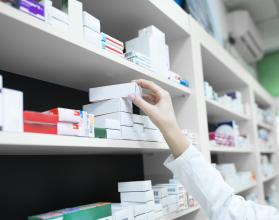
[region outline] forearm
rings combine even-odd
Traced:
[[[172,155],[176,158],[180,156],[182,154],[188,149],[189,145],[189,143],[186,137],[182,132],[178,125],[177,124],[167,125],[164,129],[161,130],[164,137],[166,141],[170,148]]]

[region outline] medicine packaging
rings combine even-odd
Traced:
[[[49,12],[51,17],[56,19],[57,20],[58,20],[68,25],[69,25],[69,17],[67,13],[63,12],[63,11],[58,9],[54,7],[51,7],[51,11]]]
[[[123,139],[121,138],[121,134],[120,130],[108,129],[106,129],[107,135],[107,139],[111,139],[118,140]]]
[[[114,112],[116,113],[112,113],[103,115],[96,116],[95,120],[97,121],[99,120],[111,119],[119,121],[121,126],[133,126],[133,124],[132,115],[128,113],[124,112]],[[95,122],[97,123],[99,122]]]
[[[71,35],[76,38],[82,39],[83,31],[83,4],[80,2],[76,0],[68,0],[68,5],[69,23],[69,30]]]
[[[135,220],[150,220],[148,218],[148,214],[144,214],[136,216],[135,215]]]
[[[55,28],[59,30],[61,30],[67,32],[69,29],[69,25],[55,18],[51,17],[49,20],[49,23]]]
[[[20,10],[39,19],[44,21],[45,19],[45,10],[43,5],[34,0],[20,0],[19,7]]]
[[[136,216],[144,214],[150,212],[154,210],[154,205],[155,205],[154,201],[149,201],[144,203],[140,202],[121,202],[122,205],[125,206],[133,207],[134,216]]]
[[[95,115],[96,116],[103,115],[111,113],[119,112],[123,112],[132,113],[133,111],[133,105],[131,101],[125,98],[116,98],[112,99],[96,102],[86,105],[83,106],[83,110],[84,110]]]
[[[152,185],[150,180],[146,180],[148,181],[141,181],[123,182],[119,182],[118,185],[118,192],[141,192],[148,191],[152,190]]]
[[[103,128],[107,129],[118,130],[120,131],[120,121],[118,120],[106,118],[100,117],[96,117],[95,120],[95,126],[99,128]]]
[[[121,192],[120,194],[121,202],[142,202],[144,203],[150,201],[154,201],[154,197],[153,190],[148,190],[150,191],[138,192]]]
[[[131,51],[126,53],[125,52],[125,57],[126,59],[137,58],[137,59],[150,65],[150,58],[141,53],[134,50]]]
[[[78,123],[80,122],[80,112],[79,110],[75,110],[63,108],[56,108],[49,110],[45,112],[45,113],[57,115],[58,117],[59,122],[63,122]]]
[[[83,11],[83,26],[84,26],[90,29],[95,32],[100,33],[101,31],[101,27],[100,20],[95,17],[87,12],[85,11]],[[100,34],[99,36],[99,42],[100,40]]]
[[[3,88],[2,93],[2,101],[3,113],[2,111],[3,117],[3,131],[12,132],[23,132],[23,93],[19,91],[14,90],[5,88]]]
[[[134,114],[133,113],[132,117],[134,124],[140,124],[144,125],[145,121],[147,116]]]
[[[132,82],[130,83],[119,84],[113,85],[100,87],[92,88],[89,91],[89,96],[90,102],[94,102],[111,99],[122,98],[126,98],[131,94],[142,96],[142,89],[138,86],[136,82]]]
[[[154,195],[155,199],[158,199],[163,198],[167,196],[168,196],[168,192],[167,187],[159,186],[152,186],[153,192],[154,190]]]
[[[101,45],[102,49],[108,50],[109,51],[117,55],[124,56],[123,50],[121,50],[113,45],[110,44],[106,42],[102,41],[101,40]]]
[[[149,117],[145,116],[147,117],[144,117],[144,127],[147,129],[159,130],[157,126],[151,121]]]
[[[49,134],[57,135],[57,125],[45,124],[28,123],[24,123],[24,132],[36,133]]]
[[[141,133],[136,131],[134,125],[133,127],[125,126],[121,126],[121,135],[122,139],[127,140],[141,141],[145,141],[146,139],[146,135],[145,133]],[[135,124],[134,124],[135,126],[137,125]]]
[[[112,203],[112,219],[115,220],[134,220],[134,216],[133,207],[129,206],[123,206],[122,204],[118,204],[114,203],[113,205]]]
[[[124,43],[120,41],[115,38],[112,37],[107,34],[103,33],[101,33],[101,41],[105,42],[107,44],[117,48],[119,50],[123,51],[124,47]]]
[[[74,136],[78,136],[79,134],[79,124],[77,123],[71,123],[59,122],[57,125],[57,134],[59,135]]]
[[[78,124],[79,125],[79,129],[78,136],[83,137],[92,137],[96,136],[94,134],[94,115],[90,114],[89,114],[85,111],[80,111],[80,120]]]
[[[101,48],[100,35],[100,33],[96,32],[85,26],[83,28],[83,39],[89,43],[99,48]]]

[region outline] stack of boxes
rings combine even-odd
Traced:
[[[154,219],[154,212],[153,214],[154,206],[154,193],[153,193],[151,181],[137,181],[133,182],[122,182],[118,183],[118,192],[120,192],[121,205],[122,204],[126,206],[134,206],[134,216],[135,220],[147,219],[149,220]],[[141,213],[137,213],[140,211],[141,209]]]
[[[112,203],[112,220],[134,220],[134,210],[132,206],[126,206],[118,203],[114,203],[113,205]]]
[[[141,141],[153,141],[164,142],[163,136],[155,125],[151,121],[148,117],[140,115],[133,114],[133,105],[131,101],[126,98],[131,94],[133,94],[141,96],[142,94],[141,88],[134,82],[128,83],[101,87],[95,88],[91,88],[89,92],[90,100],[91,104],[85,105],[83,106],[83,110],[95,115],[95,127],[103,129],[106,134],[106,138],[113,139],[119,139]],[[102,138],[102,136],[98,136],[96,132],[96,137]]]
[[[19,91],[14,90],[5,88],[3,88],[3,80],[1,74],[0,77],[0,130],[7,132],[23,132],[23,93]]]
[[[100,37],[101,29],[100,20],[96,18],[90,14],[84,11],[83,14],[83,36],[84,40],[93,45],[99,48],[101,47]]]
[[[130,40],[126,42],[126,53],[125,57],[130,61],[145,68],[155,72],[165,78],[167,78],[184,86],[189,86],[189,82],[186,80],[182,80],[181,76],[177,74],[170,71],[170,65],[169,48],[165,41],[165,34],[154,26],[150,26],[145,28],[138,31],[138,37]]]
[[[107,34],[103,33],[101,33],[101,44],[102,48],[115,54],[123,57],[124,55],[124,43],[112,37]]]
[[[156,209],[155,213],[156,217],[163,216],[168,214],[168,192],[167,187],[163,186],[156,185],[152,187],[154,192],[155,204],[155,209]]]

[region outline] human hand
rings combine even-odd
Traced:
[[[174,156],[178,156],[186,150],[189,144],[185,137],[182,133],[177,123],[174,111],[170,94],[159,86],[152,82],[144,79],[140,79],[135,82],[141,87],[148,90],[148,93],[143,95],[143,97],[132,95],[129,96],[129,99],[144,112],[161,131],[172,150]]]

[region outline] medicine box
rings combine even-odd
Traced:
[[[123,50],[121,50],[118,48],[112,45],[107,43],[108,42],[101,41],[101,45],[102,49],[104,49],[116,54],[117,55],[123,56],[124,55]]]
[[[112,204],[112,219],[115,220],[134,220],[134,216],[133,207],[129,206],[124,206],[121,204]]]
[[[153,189],[148,191],[140,192],[121,192],[120,195],[121,202],[142,202],[144,203],[150,201],[154,201]]]
[[[145,139],[145,133],[140,133],[136,132],[135,128],[134,127],[122,126],[121,127],[121,138],[125,140],[132,140],[136,141],[140,140],[144,141]]]
[[[57,125],[57,134],[59,135],[74,136],[78,136],[79,134],[79,124],[77,123],[69,123],[59,122]]]
[[[131,94],[142,96],[142,89],[138,86],[136,82],[133,82],[129,83],[119,84],[113,85],[100,87],[92,88],[89,91],[89,96],[90,102],[94,102],[106,100],[110,99],[121,98],[126,98]]]
[[[149,57],[148,57],[143,54],[133,50],[129,52],[126,52],[125,54],[125,58],[127,59],[136,58],[142,61],[143,62],[150,64],[150,60]]]
[[[167,197],[164,197],[160,198],[155,198],[154,202],[155,200],[155,204],[160,204],[164,207],[166,207],[168,205],[168,201]]]
[[[138,31],[138,35],[141,36],[146,37],[144,36],[152,37],[162,44],[165,44],[165,33],[160,30],[156,27],[152,25],[150,26],[149,26]]]
[[[163,142],[164,144],[165,140],[163,136],[159,130],[148,129],[144,129],[145,139],[146,141],[155,142]]]
[[[76,0],[68,0],[68,5],[69,23],[69,29],[72,36],[77,38],[82,39],[83,29],[83,7],[82,3]]]
[[[99,128],[112,129],[121,131],[120,130],[120,122],[121,121],[112,119],[100,117],[96,117],[95,122],[95,126]]]
[[[64,12],[54,7],[51,7],[51,9],[50,14],[51,18],[55,18],[55,19],[60,21],[68,25],[69,23],[69,18],[68,14],[67,14]]]
[[[100,35],[98,32],[96,32],[85,26],[83,28],[83,39],[89,43],[94,45],[95,46],[99,48],[101,48]]]
[[[83,11],[83,26],[90,28],[93,31],[99,33],[101,32],[101,29],[100,20],[95,17],[87,12]],[[99,37],[99,42],[100,40],[100,34],[98,35]]]
[[[119,121],[121,126],[133,126],[133,124],[132,115],[130,113],[122,112],[114,112],[116,113],[112,113],[98,116],[96,116],[95,120],[97,124],[98,122],[97,123],[98,120],[113,119]]]
[[[64,122],[79,123],[80,121],[80,112],[79,110],[75,110],[63,108],[56,108],[49,110],[45,112],[45,113],[57,115],[58,117],[59,122]]]
[[[87,113],[87,125],[88,137],[93,137],[91,138],[95,137],[95,116],[93,114]]]
[[[28,217],[28,220],[61,220],[65,219],[63,217],[63,213],[58,211],[56,212],[51,212],[47,213],[34,216]]]
[[[89,137],[89,129],[88,122],[89,124],[88,117],[88,113],[85,111],[80,111],[80,120],[78,126],[79,124],[79,129],[78,136],[83,137]],[[93,121],[94,123],[94,119],[93,117]],[[94,124],[93,125],[94,127]],[[94,131],[94,128],[93,129]]]
[[[107,138],[107,134],[106,129],[102,128],[95,127],[94,132],[95,130],[95,138],[105,138],[103,139]]]
[[[148,129],[150,129],[159,130],[157,126],[151,121],[149,117],[145,116],[144,119],[144,127]]]
[[[168,196],[168,191],[166,187],[158,186],[153,186],[152,188],[154,192],[154,197],[157,198],[162,198]]]
[[[45,19],[45,10],[43,5],[34,0],[20,0],[19,7],[20,10],[39,19],[44,21]]]
[[[107,140],[108,139],[120,140],[121,138],[121,134],[120,130],[106,129],[107,136]]]
[[[136,124],[140,124],[144,125],[145,121],[147,116],[140,115],[134,114],[132,115],[133,123]]]
[[[24,123],[24,132],[36,133],[49,134],[57,135],[57,125],[45,124],[28,123]]]
[[[118,49],[123,51],[124,47],[124,43],[120,41],[115,38],[112,37],[107,34],[103,33],[101,33],[101,39],[103,42],[107,42],[106,43],[115,47],[118,48]]]
[[[159,184],[156,186],[161,186],[166,187],[168,191],[168,195],[177,195],[175,194],[185,193],[186,191],[183,185],[179,184]]]
[[[145,180],[147,181],[139,181],[123,182],[119,182],[118,185],[118,192],[135,192],[133,191],[140,192],[148,191],[152,190],[152,185],[150,180]]]
[[[49,22],[51,26],[59,30],[66,31],[70,30],[69,29],[69,25],[57,19],[52,17],[52,18],[49,19]]]
[[[2,91],[3,117],[3,131],[12,132],[23,132],[23,93],[19,91],[4,88]]]
[[[144,132],[144,128],[143,124],[134,124],[133,126],[133,130],[138,134],[140,135],[141,134]]]
[[[133,105],[131,101],[125,98],[114,98],[116,99],[112,99],[96,102],[86,105],[83,106],[83,109],[88,112],[93,114],[96,116],[112,113],[117,112],[123,112],[132,113],[133,111]],[[134,115],[133,118],[134,120]]]

